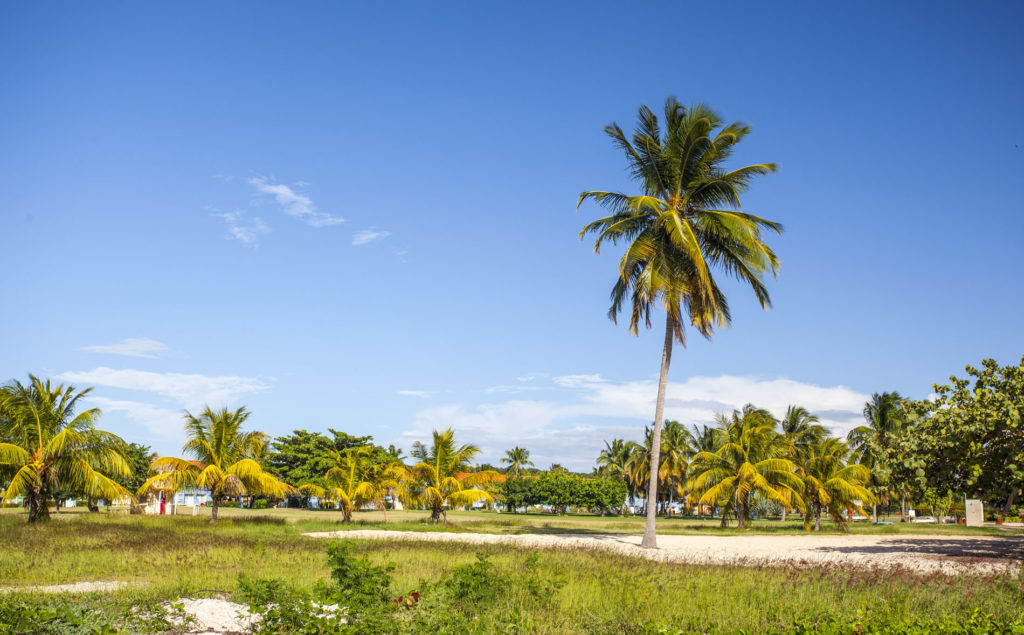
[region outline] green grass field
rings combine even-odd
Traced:
[[[449,511],[445,525],[429,523],[428,513],[421,511],[391,511],[386,513],[375,511],[354,512],[352,523],[344,525],[341,512],[294,509],[274,509],[256,510],[224,508],[219,511],[221,518],[259,518],[282,519],[289,523],[298,523],[304,531],[359,529],[383,529],[403,531],[460,531],[496,534],[559,533],[643,534],[644,517],[604,517],[592,515],[513,514],[484,511]],[[680,535],[800,534],[804,533],[800,519],[788,520],[784,523],[777,520],[752,521],[751,527],[741,532],[733,523],[722,529],[719,519],[659,518],[657,526],[659,534]],[[891,525],[873,525],[869,522],[859,521],[850,524],[850,532],[857,534],[876,534],[991,535],[1024,534],[1024,530],[994,527],[972,528],[956,524],[906,523],[895,522]],[[831,521],[823,520],[821,533],[840,534],[842,530]],[[86,513],[82,508],[73,508],[54,516],[73,516]],[[179,517],[192,517],[192,507],[179,507]],[[197,517],[209,518],[209,508],[197,508]],[[4,514],[25,514],[20,510],[0,510]]]
[[[800,624],[838,624],[838,633],[861,618],[878,622],[926,620],[953,624],[976,608],[1003,621],[1020,617],[1024,578],[1004,575],[944,577],[887,570],[800,569],[664,564],[593,552],[549,551],[540,553],[539,575],[552,584],[549,601],[539,604],[530,599],[519,583],[529,553],[517,548],[425,543],[375,543],[355,541],[357,552],[377,564],[392,562],[395,593],[418,590],[424,595],[423,612],[468,611],[444,602],[440,583],[458,566],[474,562],[476,551],[488,552],[504,591],[491,598],[468,632],[659,632],[706,632],[787,632]],[[205,517],[145,517],[116,514],[60,513],[49,523],[28,527],[23,514],[8,511],[0,515],[0,585],[9,587],[117,580],[132,581],[133,587],[112,593],[60,597],[60,601],[96,610],[112,619],[138,605],[145,606],[180,597],[222,597],[239,599],[238,575],[278,579],[290,589],[308,591],[329,579],[324,542],[303,537],[301,532],[340,528],[334,513],[293,510],[225,510],[223,520],[212,526]],[[466,511],[448,515],[454,530],[502,532],[543,531],[638,532],[642,520],[589,517],[510,516]],[[713,521],[665,520],[662,531],[683,533],[721,531]],[[419,512],[391,513],[388,528],[427,529]],[[357,514],[356,528],[374,527],[383,519]],[[17,596],[29,603],[56,601],[30,594]],[[772,530],[759,524],[752,531]],[[914,525],[916,534],[929,526]],[[896,524],[884,531],[902,531]],[[775,528],[787,532],[799,526]]]

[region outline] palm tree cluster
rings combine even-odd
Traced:
[[[154,475],[140,489],[140,493],[160,487],[173,491],[186,487],[208,489],[212,497],[212,520],[216,520],[218,504],[227,496],[262,495],[280,498],[292,493],[315,497],[320,505],[336,505],[342,511],[344,523],[350,521],[355,510],[369,506],[386,511],[385,499],[398,500],[409,507],[430,509],[433,522],[443,520],[448,509],[481,501],[493,501],[493,495],[481,488],[499,475],[491,470],[473,470],[472,461],[481,451],[474,445],[457,443],[452,429],[434,431],[431,446],[415,442],[410,455],[418,461],[410,466],[402,462],[399,451],[392,446],[381,455],[375,455],[370,445],[329,452],[331,465],[323,476],[326,487],[311,483],[288,485],[264,470],[258,458],[266,444],[267,436],[259,432],[242,432],[241,425],[250,414],[244,409],[211,411],[208,407],[199,418],[187,415],[187,429],[191,438],[183,449],[197,460],[169,457],[158,458],[153,464]]]
[[[643,498],[646,507],[656,513],[670,513],[675,499],[703,511],[709,508],[720,511],[723,525],[729,517],[736,517],[739,528],[744,528],[757,502],[775,504],[784,512],[797,509],[804,515],[804,528],[819,530],[822,515],[826,514],[843,529],[847,528],[844,513],[853,510],[863,513],[862,505],[877,500],[869,488],[871,472],[844,441],[830,436],[816,418],[801,407],[790,406],[781,422],[765,409],[749,405],[728,415],[717,414],[715,426],[686,426],[674,421],[665,421],[661,429],[657,485],[652,488],[649,483],[651,448],[654,436],[649,428],[643,444],[619,439],[608,442],[598,458],[598,472],[625,481],[634,499]],[[657,492],[653,502],[649,495],[650,490]]]
[[[129,492],[110,477],[128,475],[127,445],[117,435],[95,428],[95,422],[101,413],[96,408],[79,411],[80,403],[92,389],[78,390],[72,386],[54,385],[30,374],[28,385],[15,380],[0,388],[0,483],[6,484],[0,502],[7,503],[15,498],[21,498],[28,510],[29,523],[48,519],[48,502],[61,490],[82,493],[88,497],[114,500],[131,497]]]
[[[264,469],[261,460],[269,436],[259,431],[242,432],[242,425],[251,414],[243,406],[234,411],[225,408],[217,411],[207,408],[197,417],[186,411],[185,428],[189,439],[183,448],[185,454],[191,456],[193,460],[176,457],[159,457],[153,463],[151,469],[157,473],[140,486],[139,494],[143,494],[154,488],[175,492],[187,487],[209,490],[212,499],[211,520],[216,521],[220,504],[226,497],[260,494],[282,497],[291,489]]]

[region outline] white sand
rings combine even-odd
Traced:
[[[895,535],[814,535],[685,536],[663,535],[658,537],[659,550],[651,550],[639,548],[640,535],[525,534],[507,535],[464,533],[354,530],[350,531],[308,533],[304,535],[316,538],[345,538],[376,541],[391,540],[499,544],[530,548],[605,551],[666,562],[705,564],[740,564],[786,566],[807,566],[902,567],[916,572],[985,573],[1017,570],[1024,562],[1024,538],[1013,536],[974,537],[970,536]]]
[[[220,599],[198,599],[184,598],[177,601],[184,604],[184,612],[195,620],[188,633],[245,633],[250,632],[252,624],[257,620],[248,612],[247,606]]]
[[[43,586],[13,587],[6,587],[0,588],[0,592],[6,592],[29,591],[45,593],[70,593],[93,592],[111,592],[129,585],[132,583],[125,581],[92,581],[90,582],[79,582],[67,584]]]

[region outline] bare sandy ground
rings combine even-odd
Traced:
[[[530,548],[604,551],[665,562],[704,564],[736,564],[790,566],[899,567],[920,573],[940,572],[949,574],[1011,572],[1024,565],[1024,538],[1012,536],[973,537],[967,536],[903,535],[838,535],[658,536],[658,550],[641,549],[639,535],[522,534],[506,535],[462,533],[355,530],[351,531],[308,533],[304,535],[316,538],[343,538],[367,540],[391,540],[496,544]]]
[[[22,591],[27,590],[44,593],[71,593],[94,592],[111,592],[129,585],[132,583],[125,581],[90,581],[56,585],[21,587],[6,587],[0,588],[0,592]]]

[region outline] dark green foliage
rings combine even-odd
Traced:
[[[331,577],[337,585],[336,598],[339,602],[353,610],[371,608],[391,600],[391,581],[389,573],[395,569],[393,564],[382,566],[373,565],[365,557],[357,558],[352,555],[353,547],[352,542],[342,541],[328,544],[327,549],[331,571]]]
[[[451,598],[458,604],[479,604],[493,599],[502,587],[500,578],[495,574],[493,563],[489,562],[487,554],[476,552],[476,561],[470,564],[455,567],[444,583]]]
[[[1024,357],[1019,364],[1001,367],[992,359],[983,360],[980,368],[966,367],[968,378],[950,377],[950,385],[933,385],[937,399],[907,402],[908,422],[895,440],[891,455],[895,477],[903,476],[918,493],[930,488],[964,493],[1001,506],[1016,492],[1017,501],[1024,486]]]
[[[123,452],[128,461],[130,473],[126,476],[113,475],[112,479],[133,494],[139,489],[149,476],[150,466],[154,457],[150,447],[135,443],[130,443],[123,447]]]
[[[628,487],[624,482],[614,479],[601,477],[595,478],[586,478],[566,472],[543,472],[539,477],[510,478],[499,488],[503,501],[512,509],[534,505],[550,505],[559,514],[565,514],[569,508],[592,510],[602,513],[617,512],[625,502],[628,492]]]
[[[324,479],[326,472],[335,465],[328,453],[332,451],[342,452],[352,448],[372,446],[374,451],[371,457],[375,462],[386,463],[394,459],[393,452],[402,453],[396,448],[385,449],[372,444],[373,436],[354,436],[329,428],[330,437],[319,432],[309,432],[305,430],[295,430],[293,434],[280,437],[272,442],[266,456],[266,468],[286,483],[296,486],[300,484],[311,484],[320,487],[326,487]]]
[[[64,602],[58,597],[42,602],[32,602],[0,595],[0,633],[23,633],[64,635],[79,634],[96,634],[117,633],[115,629],[99,615],[83,609],[72,603]]]
[[[121,632],[133,633],[177,631],[192,624],[194,620],[185,614],[181,603],[166,603],[153,610],[141,610],[136,606],[128,610],[118,619],[112,620],[100,612],[88,608],[80,602],[70,601],[61,595],[20,597],[0,594],[0,633],[54,635],[110,635]]]

